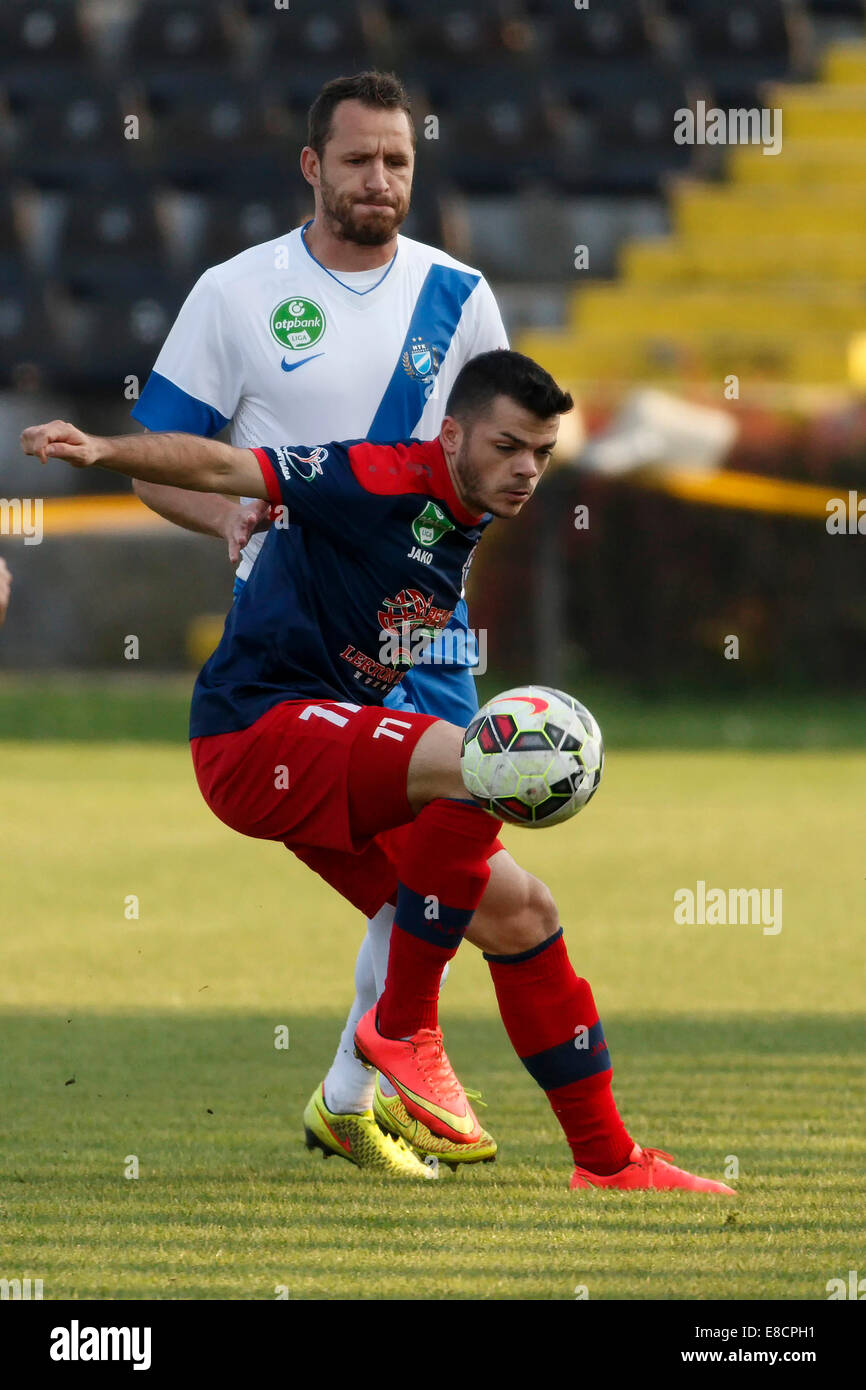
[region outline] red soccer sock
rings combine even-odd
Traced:
[[[546,1094],[568,1140],[576,1164],[597,1175],[610,1175],[624,1167],[634,1145],[620,1118],[611,1090],[612,1067],[589,983],[577,977],[569,961],[561,930],[535,949],[515,956],[487,956],[504,1026],[519,1057]]]
[[[408,1036],[423,1028],[436,1028],[438,1019],[438,997],[442,971],[457,950],[489,879],[488,858],[502,824],[473,803],[441,798],[428,804],[414,821],[398,866],[398,896],[385,986],[378,1007],[378,1027],[385,1037],[396,1038]]]

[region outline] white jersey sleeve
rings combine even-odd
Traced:
[[[487,281],[482,276],[463,313],[469,317],[467,325],[467,339],[468,343],[467,358],[489,351],[509,348],[509,343],[497,302]]]
[[[208,436],[218,434],[234,415],[243,392],[243,371],[239,348],[231,326],[222,288],[212,271],[208,270],[199,279],[184,302],[159,354],[150,377],[131,414],[151,431],[174,430]]]
[[[440,429],[448,396],[460,371],[469,359],[480,353],[510,346],[495,298],[485,279],[481,276],[465,303],[457,329],[435,379],[434,384],[414,433],[419,439],[434,438]]]

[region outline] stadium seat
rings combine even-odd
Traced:
[[[371,49],[367,16],[354,0],[331,0],[323,6],[318,0],[293,0],[289,9],[277,11],[272,4],[269,12],[263,8],[253,27],[265,64],[283,67],[288,63],[301,70],[308,62],[317,65],[330,64],[332,78],[344,72],[355,72],[374,65],[375,55]]]
[[[690,105],[683,75],[677,72],[648,67],[632,79],[626,93],[614,87],[602,97],[594,112],[598,133],[598,145],[594,184],[596,191],[653,193],[666,173],[687,171],[692,162],[692,147],[675,144],[672,138],[676,111]]]
[[[441,154],[452,179],[462,190],[478,192],[514,191],[532,181],[548,182],[554,177],[556,136],[549,110],[543,100],[504,92],[482,96],[474,91],[461,106],[443,114],[440,126]]]
[[[110,387],[121,390],[128,375],[136,375],[142,388],[180,305],[182,295],[166,283],[153,282],[137,292],[133,290],[109,296],[61,295],[57,338],[65,377],[72,388]]]
[[[9,193],[3,189],[0,193],[0,283],[12,283],[21,277],[24,260],[24,248],[21,243],[13,201]]]
[[[688,11],[688,23],[694,71],[708,82],[713,91],[715,103],[723,107],[749,106],[758,102],[760,85],[772,79],[780,79],[790,72],[805,73],[808,54],[808,24],[805,9],[795,0],[727,0],[698,0]]]
[[[591,4],[581,10],[550,0],[527,0],[527,10],[531,19],[537,19],[549,53],[558,58],[604,62],[648,56],[656,49],[656,38],[648,19],[647,7],[639,0],[608,0],[602,5]]]
[[[296,122],[291,121],[287,112],[272,104],[261,83],[224,79],[216,88],[208,76],[194,73],[188,76],[164,74],[145,83],[145,99],[152,121],[152,137],[147,152],[153,172],[168,179],[207,181],[223,175],[231,166],[242,170],[246,179],[257,173],[264,185],[282,169],[288,159],[294,160],[302,131]]]
[[[17,383],[29,364],[34,364],[42,377],[51,375],[57,363],[57,357],[54,325],[47,322],[41,297],[37,289],[23,281],[19,273],[16,283],[0,280],[0,387],[6,388]]]
[[[532,31],[526,26],[509,27],[497,6],[464,4],[436,9],[413,10],[412,18],[399,30],[398,67],[405,80],[424,88],[435,111],[469,102],[479,82],[497,81],[513,101],[523,93],[532,91],[537,77],[533,59]]]
[[[75,186],[84,178],[94,178],[100,170],[105,173],[134,153],[133,143],[123,140],[123,112],[116,87],[106,85],[97,78],[83,75],[62,77],[32,70],[11,75],[5,86],[13,134],[8,155],[10,171],[39,183],[50,182],[59,186]]]
[[[287,233],[298,224],[298,209],[286,195],[269,195],[265,194],[240,196],[233,192],[230,194],[202,199],[204,216],[202,235],[198,244],[196,258],[197,274],[209,266],[226,260],[251,246],[270,240]]]
[[[120,186],[114,194],[83,190],[70,197],[59,238],[54,272],[80,289],[91,290],[101,287],[104,292],[123,290],[126,285],[131,290],[154,279],[161,280],[169,274],[169,262],[150,189],[137,185]]]
[[[126,36],[126,60],[133,71],[182,70],[210,67],[219,82],[239,64],[242,55],[238,44],[233,42],[226,25],[223,7],[219,4],[202,5],[194,0],[143,0]]]
[[[87,62],[88,50],[80,23],[78,4],[73,0],[4,0],[0,13],[0,53],[12,73],[22,64],[39,63],[43,68]]]

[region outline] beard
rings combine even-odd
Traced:
[[[352,194],[340,194],[322,177],[320,181],[320,191],[324,212],[331,232],[340,239],[364,246],[380,246],[389,241],[396,233],[409,211],[409,198],[396,194],[398,201],[383,204],[380,211],[372,212],[368,208],[363,212],[357,211],[358,198]]]
[[[464,504],[470,512],[479,515],[491,510],[483,498],[482,470],[471,462],[469,446],[470,441],[468,434],[463,440],[454,461],[454,469],[462,491]]]

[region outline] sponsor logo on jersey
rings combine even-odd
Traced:
[[[393,598],[385,598],[377,615],[381,629],[385,631],[396,632],[405,627],[414,628],[429,628],[434,632],[445,627],[452,615],[452,610],[434,605],[432,595],[426,596],[412,588],[404,588]]]
[[[385,598],[377,615],[384,641],[379,654],[396,667],[409,667],[413,661],[413,638],[425,637],[429,640],[446,627],[454,610],[436,606],[431,595],[426,596],[412,588],[404,588],[393,598]]]
[[[323,309],[312,300],[297,295],[280,302],[274,309],[270,317],[270,331],[277,342],[284,348],[294,351],[304,351],[319,341],[326,330],[326,319]]]
[[[403,369],[410,377],[426,381],[431,380],[438,372],[440,361],[438,350],[430,345],[423,339],[416,337],[411,340],[410,346],[403,354],[402,361]]]
[[[429,501],[411,524],[412,533],[420,546],[426,548],[434,545],[449,531],[455,528],[442,509],[435,502]]]
[[[317,353],[290,363],[284,356],[281,361],[281,367],[284,372],[291,372],[320,356],[324,355],[324,353]]]
[[[309,481],[322,474],[322,464],[328,456],[328,451],[323,447],[318,447],[306,453],[296,450],[292,450],[285,446],[279,446],[275,450],[277,461],[283,476],[289,481],[292,472],[303,479]]]

